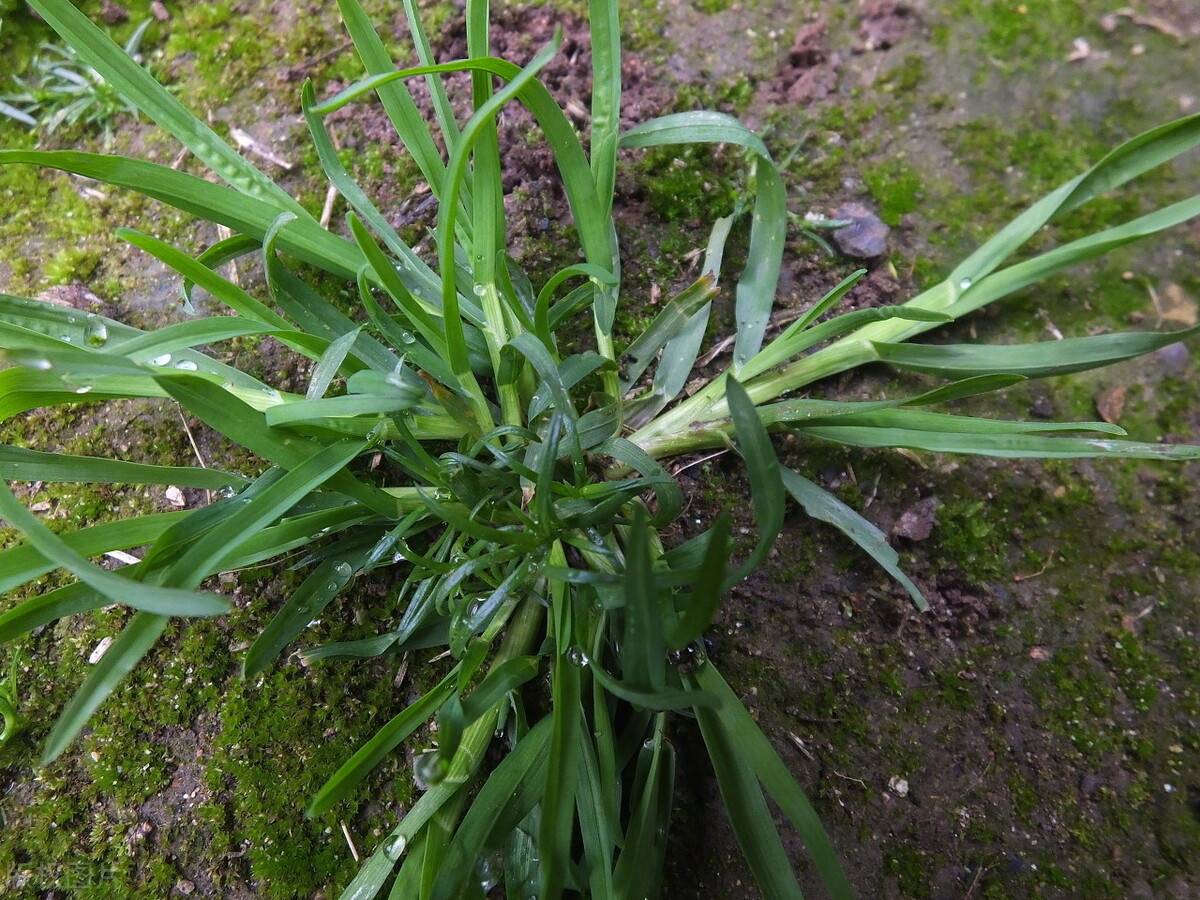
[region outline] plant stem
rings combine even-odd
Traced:
[[[800,389],[814,382],[878,359],[872,341],[899,341],[939,326],[937,323],[892,319],[866,325],[835,342],[777,370],[754,377],[744,386],[756,407],[769,402],[786,393]],[[690,398],[636,431],[629,439],[655,459],[720,446],[727,442],[729,410],[724,398],[727,373],[723,373]],[[956,312],[961,315],[976,307],[959,303],[961,311],[950,309],[958,300],[958,294],[946,280],[909,301],[906,305],[933,310]]]

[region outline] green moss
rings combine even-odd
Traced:
[[[1098,26],[1080,3],[1015,3],[1008,0],[984,0],[984,2],[960,2],[948,5],[967,21],[978,23],[980,30],[980,52],[999,61],[1000,66],[1010,69],[1019,67],[1034,68],[1046,60],[1062,58],[1069,43],[1066,38],[1093,33]]]
[[[1008,564],[1006,553],[1007,541],[1002,532],[1003,525],[995,513],[995,507],[980,501],[958,500],[947,504],[938,511],[938,524],[936,535],[938,551],[955,566],[973,579],[984,580],[996,577],[1007,570]]]
[[[922,180],[911,167],[901,160],[891,160],[874,165],[863,172],[863,178],[873,197],[880,207],[880,216],[887,225],[898,226],[903,216],[913,212],[919,207],[922,194]]]
[[[929,861],[923,852],[906,843],[893,843],[884,848],[884,870],[890,876],[896,879],[899,888],[905,897],[922,898],[930,896]]]

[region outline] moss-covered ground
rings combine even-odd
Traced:
[[[761,720],[816,802],[863,897],[1193,897],[1200,889],[1200,560],[1197,467],[1138,463],[1013,463],[781,445],[791,461],[886,528],[918,498],[936,498],[938,519],[927,541],[897,541],[907,568],[932,597],[934,612],[922,617],[844,541],[794,514],[769,566],[733,594],[716,634],[715,660]],[[893,228],[889,256],[874,273],[899,299],[933,280],[1021,208],[1123,139],[1198,103],[1194,58],[1200,9],[1188,0],[1147,4],[1161,28],[1101,22],[1113,4],[944,0],[866,6],[896,16],[881,50],[859,4],[740,0],[636,0],[623,13],[630,46],[670,88],[662,110],[717,105],[758,125],[789,175],[791,212],[830,212],[845,199],[869,202]],[[0,668],[16,658],[27,734],[0,751],[0,895],[332,897],[356,869],[343,829],[364,849],[412,798],[402,754],[325,819],[305,821],[302,805],[341,759],[435,674],[417,657],[401,682],[394,663],[306,668],[289,658],[256,682],[238,678],[240,654],[297,577],[261,568],[226,577],[239,611],[222,621],[177,628],[95,718],[89,733],[56,765],[37,767],[37,746],[84,673],[91,650],[126,618],[117,608],[70,619],[0,649]],[[221,131],[240,126],[299,164],[291,173],[271,170],[316,209],[324,199],[297,116],[300,79],[345,80],[357,74],[329,3],[179,3],[148,33],[149,65]],[[56,285],[86,284],[98,308],[149,325],[175,315],[175,284],[110,235],[117,225],[134,225],[197,250],[216,236],[152,202],[21,167],[0,168],[0,290],[30,296]],[[1032,340],[1105,328],[1159,325],[1163,296],[1200,302],[1200,231],[1193,225],[1054,279],[954,328],[955,339]],[[621,183],[628,300],[618,325],[628,335],[652,315],[644,298],[679,285],[712,217],[724,213],[742,175],[736,154],[709,150],[629,157]],[[1136,437],[1200,440],[1200,399],[1193,360],[1163,357],[1010,391],[964,409],[1017,418],[1048,404],[1057,418],[1094,418],[1096,393],[1123,384],[1128,391],[1121,423]],[[186,465],[194,453],[177,411],[144,403],[109,410],[29,415],[2,425],[6,442]],[[681,783],[670,897],[753,897],[694,735],[680,722]],[[1194,155],[1067,219],[1035,241],[1045,247],[1197,192],[1200,166]],[[54,528],[169,507],[163,492],[43,485],[24,494]],[[783,302],[804,305],[853,268],[796,231],[790,241]],[[828,93],[792,101],[788,50],[799,27],[824,22],[824,60],[834,79]],[[688,471],[689,516],[702,517],[725,505],[744,511],[747,488],[736,467],[720,459]],[[362,634],[389,617],[387,584],[368,584],[330,609],[315,630],[316,640]],[[0,54],[18,72],[46,30],[20,9],[5,14]],[[371,185],[402,197],[413,180],[410,165],[370,153],[348,156]],[[114,148],[171,163],[176,148],[150,128],[122,119],[114,129]],[[553,227],[522,244],[534,272],[566,253]],[[874,371],[830,388],[854,396],[887,391],[888,374]],[[292,375],[246,345],[230,352],[276,382]],[[201,452],[232,467],[250,465],[210,435],[195,434]],[[42,139],[43,145],[104,147],[98,134],[69,131]],[[32,146],[39,138],[0,122],[0,146]],[[457,14],[450,4],[425,4],[433,33]],[[148,2],[130,0],[121,38],[150,13]],[[1068,63],[1076,37],[1087,42],[1088,58]],[[730,315],[715,315],[712,338],[729,328]],[[393,4],[367,4],[389,22]]]

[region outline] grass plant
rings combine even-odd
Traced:
[[[244,675],[263,673],[294,647],[329,676],[359,658],[442,650],[445,676],[350,757],[307,802],[308,815],[325,815],[417,732],[436,723],[436,747],[416,757],[421,797],[366,858],[344,898],[472,898],[501,883],[507,898],[645,898],[660,894],[676,773],[672,717],[694,717],[732,824],[763,897],[798,898],[801,891],[772,810],[797,831],[831,897],[851,897],[850,884],[808,798],[707,653],[703,638],[724,593],[761,565],[783,525],[788,495],[808,515],[839,529],[896,579],[920,609],[927,605],[880,530],[774,455],[772,437],[1003,457],[1197,459],[1200,447],[1132,441],[1108,422],[998,421],[936,410],[966,397],[1128,359],[1190,336],[1197,330],[1092,335],[1030,345],[920,344],[909,340],[1081,262],[1200,214],[1199,196],[1016,262],[1009,262],[1041,228],[1200,143],[1200,116],[1185,117],[1137,136],[1033,205],[958,265],[947,279],[904,304],[837,314],[838,302],[864,273],[855,272],[768,342],[788,219],[786,190],[766,145],[733,117],[703,110],[670,115],[620,131],[620,32],[616,0],[590,0],[594,92],[586,144],[537,75],[559,49],[556,38],[522,67],[490,55],[488,3],[467,1],[468,59],[436,63],[412,1],[404,4],[419,65],[400,71],[357,0],[338,1],[365,76],[327,99],[306,82],[300,105],[324,174],[351,209],[343,229],[332,230],[195,116],[66,0],[31,0],[31,5],[114,93],[171,134],[221,183],[134,158],[72,151],[0,150],[0,164],[50,167],[140,192],[232,232],[196,257],[138,229],[118,233],[229,311],[143,331],[96,314],[0,295],[0,417],[42,408],[144,398],[168,399],[263,462],[256,476],[0,447],[0,514],[26,541],[0,553],[0,587],[7,592],[60,568],[78,580],[11,606],[0,615],[0,642],[61,618],[118,603],[130,617],[49,732],[43,762],[58,758],[126,675],[152,650],[170,620],[231,614],[228,600],[205,589],[213,575],[296,553],[309,572],[244,654]],[[618,347],[612,324],[624,295],[613,203],[618,150],[699,143],[740,146],[748,166],[745,196],[713,225],[701,273],[628,346]],[[530,110],[554,155],[578,238],[581,259],[536,286],[508,250],[496,116],[510,102]],[[421,257],[343,167],[325,123],[331,112],[377,100],[439,201],[434,257]],[[53,534],[4,484],[34,480],[174,485],[214,491],[204,507]],[[749,554],[735,555],[728,512],[681,545],[665,547],[658,532],[679,515],[684,497],[662,460],[715,447],[736,449],[749,475],[757,534]],[[394,579],[381,615],[390,627],[357,641],[309,646],[305,627],[363,578]],[[270,337],[313,363],[306,393],[288,393],[220,361],[222,341]],[[828,401],[812,394],[821,378],[877,362],[940,379],[925,393],[867,402]],[[736,334],[731,365],[685,399],[720,282],[734,282]],[[266,289],[257,297],[219,273],[233,258],[259,259]],[[455,118],[442,76],[470,72],[474,110],[465,122]],[[348,316],[310,276],[317,269],[345,283],[360,301]],[[732,229],[748,227],[748,249],[739,272],[723,252]],[[570,346],[560,335],[578,316],[592,319],[591,347]],[[425,122],[408,88],[416,78],[427,81],[437,121]],[[113,571],[93,561],[106,551],[144,548],[138,560]]]

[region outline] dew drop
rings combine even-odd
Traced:
[[[177,362],[175,366],[176,369],[182,371],[198,371],[198,365],[194,361],[185,359]]]
[[[154,366],[165,366],[169,364],[171,360],[171,354],[166,353],[152,359],[151,361]]]
[[[53,367],[51,361],[45,358],[38,358],[34,359],[31,359],[26,362],[27,367],[38,370],[44,371],[49,370]]]
[[[969,289],[972,284],[972,280],[969,278],[964,278],[959,282],[959,287],[961,291],[965,291]]]
[[[403,835],[399,835],[390,839],[384,847],[384,853],[390,860],[394,861],[398,860],[405,850],[407,846],[407,838]]]
[[[485,286],[481,283],[476,283],[473,287],[473,292],[477,297],[481,297],[485,296],[486,290]]]
[[[425,791],[442,780],[445,774],[446,765],[437,749],[430,749],[417,754],[414,759],[413,777],[415,786],[421,791]]]
[[[89,392],[93,389],[91,385],[86,385],[75,389],[74,393],[80,395],[85,394]]]
[[[68,334],[64,334],[61,336],[61,340],[68,343],[72,343],[72,336]]]
[[[476,860],[475,869],[475,875],[482,891],[485,895],[493,889],[500,883],[503,867],[503,861],[498,854],[492,853],[482,855]]]
[[[341,561],[336,564],[333,571],[337,577],[344,579],[350,576],[352,569],[350,565],[345,561]]]
[[[85,331],[85,340],[91,346],[102,346],[108,341],[108,331],[104,321],[94,316],[89,316]]]
[[[567,658],[572,664],[581,668],[588,666],[590,661],[588,657],[580,647],[571,647],[567,654]]]

